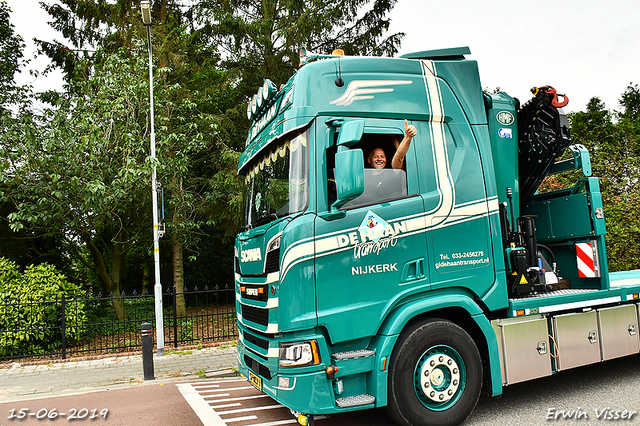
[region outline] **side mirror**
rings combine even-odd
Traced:
[[[342,124],[338,138],[337,145],[339,147],[350,147],[360,141],[363,135],[364,131],[364,120],[355,120]]]
[[[354,149],[341,151],[336,153],[335,164],[337,199],[331,206],[332,211],[340,209],[344,204],[361,195],[364,190],[364,168],[363,153],[361,149]]]

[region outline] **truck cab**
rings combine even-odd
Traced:
[[[509,334],[528,327],[551,328],[553,314],[600,305],[609,307],[636,300],[640,291],[640,274],[627,275],[624,287],[613,286],[606,267],[605,226],[597,180],[591,177],[585,148],[572,146],[569,160],[556,162],[570,145],[567,121],[550,89],[543,89],[525,106],[505,93],[489,94],[482,92],[476,61],[465,59],[469,48],[455,48],[409,54],[397,59],[306,54],[300,59],[304,65],[279,90],[268,79],[247,107],[247,117],[253,121],[237,171],[245,178],[244,229],[237,236],[234,255],[239,342],[239,370],[253,385],[303,417],[384,406],[399,424],[458,424],[472,412],[481,390],[499,396],[503,385],[560,371],[553,343],[546,337],[525,343],[538,349],[540,368],[527,375],[508,368],[514,347]],[[572,188],[549,194],[536,193],[545,176],[571,169],[581,169],[585,177]],[[417,128],[401,169],[389,168],[398,140],[404,136],[405,121]],[[583,277],[576,262],[576,249],[583,246],[596,260],[598,276]],[[367,159],[374,148],[385,151],[387,169],[369,169]],[[559,287],[569,281],[568,293]]]

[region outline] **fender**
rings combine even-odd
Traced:
[[[455,307],[465,310],[474,321],[483,335],[488,349],[488,361],[490,365],[492,396],[502,395],[502,378],[498,344],[492,326],[482,310],[470,296],[458,292],[447,292],[429,296],[428,298],[408,302],[395,308],[384,321],[378,333],[378,337],[383,341],[393,340],[393,344],[388,344],[380,346],[390,353],[380,355],[389,356],[399,335],[410,320],[421,315],[437,310]]]

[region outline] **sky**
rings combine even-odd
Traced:
[[[532,96],[529,90],[535,86],[551,85],[570,99],[565,112],[584,111],[590,98],[597,96],[603,101],[608,109],[619,109],[618,100],[630,83],[640,84],[640,0],[398,0],[390,15],[391,20],[390,33],[405,32],[400,54],[435,49],[468,46],[472,52],[467,58],[477,61],[483,88],[492,91],[498,87],[523,103]],[[48,15],[38,6],[38,0],[7,0],[13,12],[11,18],[15,31],[23,37],[27,46],[25,57],[31,57],[36,48],[31,40],[35,37],[46,40],[64,39],[47,25]],[[62,81],[60,72],[35,80],[25,72],[16,80],[20,83],[32,83],[37,91],[61,87]],[[30,64],[32,68],[43,69],[49,61],[43,58]]]
[[[48,14],[39,6],[39,0],[5,0],[11,9],[10,21],[14,26],[14,32],[18,34],[22,37],[25,44],[24,59],[32,59],[25,70],[24,69],[20,75],[16,76],[16,82],[21,85],[26,84],[32,84],[37,92],[52,89],[60,90],[63,84],[62,77],[62,72],[58,71],[43,77],[35,78],[29,74],[28,69],[44,70],[50,62],[49,59],[43,56],[34,61],[32,57],[36,51],[36,47],[32,40],[34,38],[48,41],[56,39],[63,41],[64,39],[61,34],[52,29],[47,23],[50,19]]]
[[[445,0],[441,1],[399,0],[391,15],[390,33],[405,32],[400,54],[411,52],[452,47],[469,46],[471,54],[466,57],[477,61],[483,88],[492,91],[497,87],[524,103],[533,96],[529,90],[535,86],[551,85],[560,93],[568,95],[569,103],[564,111],[584,111],[589,100],[595,96],[599,97],[609,109],[620,109],[618,101],[630,83],[640,84],[640,0]]]

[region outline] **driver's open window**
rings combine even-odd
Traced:
[[[360,141],[350,149],[361,149],[363,153],[363,160],[365,167],[365,187],[362,195],[344,205],[342,209],[351,209],[362,206],[398,199],[409,195],[406,170],[407,160],[402,170],[393,169],[391,165],[397,147],[404,135],[398,131],[398,133],[365,133]],[[329,206],[336,200],[335,177],[335,163],[336,143],[327,152],[327,172],[328,180],[327,193]],[[381,151],[384,155],[384,168],[374,168],[374,166],[380,167],[382,161],[380,157]],[[415,167],[414,162],[408,162],[410,167]]]

